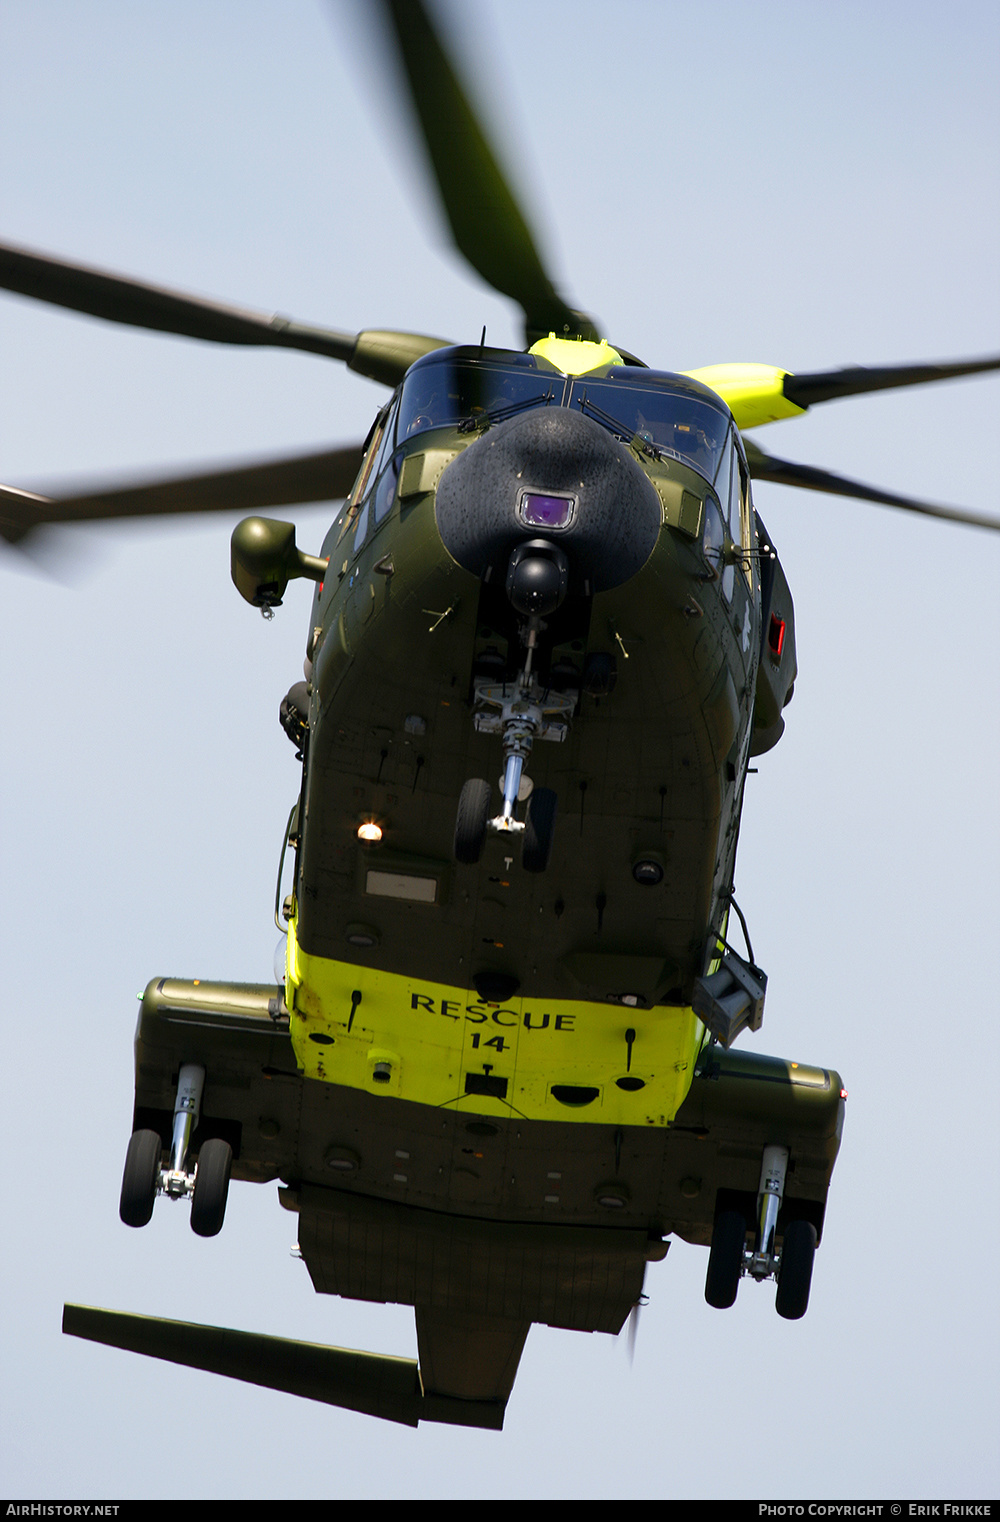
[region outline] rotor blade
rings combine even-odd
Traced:
[[[522,307],[530,340],[550,333],[597,337],[592,320],[571,310],[557,293],[543,265],[527,223],[422,0],[383,0],[383,14],[397,47],[442,203],[456,246],[472,266],[494,289],[514,299]]]
[[[875,502],[953,522],[1000,531],[1000,518],[948,507],[886,492],[817,468],[779,459],[768,454],[752,441],[744,436],[744,444],[751,475],[755,480],[767,480],[786,485]]]
[[[416,1426],[420,1407],[420,1389],[416,1362],[231,1330],[69,1304],[63,1310],[63,1333],[351,1409]]]
[[[415,1427],[421,1420],[494,1430],[502,1430],[505,1402],[425,1395],[416,1361],[193,1323],[70,1304],[63,1305],[62,1333],[72,1336]]]
[[[114,322],[220,343],[281,346],[304,349],[346,361],[352,356],[356,340],[354,335],[297,325],[284,318],[231,307],[182,294],[89,267],[73,264],[21,248],[0,244],[0,287],[12,292]]]
[[[630,1366],[634,1365],[634,1358],[637,1341],[642,1300],[635,1303],[629,1316],[628,1325],[628,1354]]]
[[[364,451],[360,443],[340,448],[200,474],[124,486],[54,500],[12,488],[0,487],[0,536],[14,544],[41,524],[81,522],[116,518],[213,511],[239,511],[345,498],[354,484]]]
[[[782,388],[784,396],[795,405],[804,409],[814,404],[873,391],[938,381],[1000,369],[1000,356],[995,355],[975,360],[938,364],[916,364],[876,367],[850,367],[829,371],[784,375]]]
[[[447,344],[447,340],[413,334],[365,331],[353,334],[303,325],[281,316],[227,306],[14,246],[0,244],[0,289],[116,323],[217,343],[290,348],[340,360],[359,373],[395,386],[412,363],[424,353]]]
[[[29,533],[35,527],[45,521],[45,509],[50,505],[51,499],[31,492],[0,485],[0,535],[10,543],[15,543]]]

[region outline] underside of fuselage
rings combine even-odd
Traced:
[[[133,1140],[150,1138],[155,1163],[176,1141],[184,1074],[201,1073],[199,1105],[186,1144],[202,1165],[212,1147],[231,1152],[232,1178],[258,1183],[279,1180],[281,1203],[297,1217],[298,1247],[317,1292],[415,1306],[418,1362],[143,1316],[67,1306],[63,1328],[76,1335],[412,1425],[427,1420],[500,1429],[525,1338],[533,1321],[575,1330],[619,1332],[642,1293],[646,1264],[666,1257],[669,1235],[708,1245],[721,1210],[752,1222],[758,1209],[761,1156],[778,1146],[790,1160],[775,1226],[778,1242],[794,1220],[820,1238],[829,1182],[840,1139],[845,1104],[838,1074],[743,1051],[703,1050],[686,1097],[669,1126],[534,1120],[493,1107],[412,1103],[374,1083],[365,1088],[308,1078],[301,1072],[280,987],[159,978],[145,990],[136,1035],[136,1097]],[[129,1165],[121,1208],[132,1226],[149,1218],[128,1217]]]
[[[433,490],[405,499],[383,538],[373,535],[358,558],[334,570],[316,600],[313,693],[295,897],[298,945],[310,955],[475,992],[480,977],[495,974],[529,997],[618,1003],[630,995],[640,1007],[687,1005],[712,931],[726,922],[751,718],[756,651],[746,632],[754,621],[750,587],[740,579],[730,606],[709,583],[697,537],[664,524],[642,568],[610,590],[568,596],[544,629],[536,664],[543,683],[569,695],[576,707],[564,740],[536,743],[525,768],[535,787],[553,790],[559,817],[548,869],[536,876],[521,870],[517,838],[490,836],[478,865],[458,865],[451,857],[456,801],[469,776],[500,782],[502,747],[474,724],[477,678],[513,683],[523,656],[516,616],[496,579],[485,582],[447,555],[436,528]],[[669,489],[694,501],[696,529],[698,476],[675,465]],[[358,840],[358,826],[377,821],[382,835],[376,847]],[[640,860],[656,863],[655,882],[635,875]]]

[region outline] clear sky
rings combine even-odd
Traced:
[[[166,1201],[143,1232],[121,1226],[116,1206],[131,1115],[135,996],[153,974],[268,980],[273,960],[273,872],[298,769],[276,719],[279,699],[301,669],[309,591],[294,587],[272,625],[247,608],[229,582],[229,520],[105,528],[70,537],[71,585],[25,573],[13,555],[0,558],[3,634],[3,1360],[3,1491],[20,1497],[994,1496],[997,1492],[998,583],[1000,539],[879,508],[763,485],[755,493],[795,595],[800,674],[785,737],[749,784],[736,884],[770,988],[760,1049],[839,1069],[852,1096],[806,1320],[785,1324],[773,1314],[773,1288],[745,1283],[732,1312],[712,1312],[702,1300],[706,1253],[679,1242],[652,1268],[633,1366],[623,1341],[533,1328],[501,1436],[425,1426],[417,1432],[60,1337],[66,1299],[414,1356],[412,1312],[315,1296],[273,1187],[234,1186],[224,1233],[205,1243]],[[990,0],[694,4],[694,0],[491,0],[456,12],[510,158],[567,292],[626,347],[662,369],[750,359],[801,369],[982,354],[999,346],[1000,14]],[[515,315],[450,253],[382,70],[348,4],[6,0],[0,12],[0,237],[165,284],[335,327],[391,326],[514,343]],[[141,334],[0,298],[0,479],[29,488],[362,439],[383,391],[323,360]],[[995,378],[832,404],[761,434],[768,450],[916,495],[998,512]],[[317,552],[332,508],[295,512],[301,547]]]

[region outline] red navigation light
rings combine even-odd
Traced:
[[[775,614],[772,614],[768,633],[768,646],[772,659],[776,662],[780,662],[786,629],[786,622]]]

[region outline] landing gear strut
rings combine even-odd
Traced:
[[[533,789],[523,771],[535,739],[559,742],[566,737],[579,692],[560,692],[541,686],[533,672],[533,664],[545,617],[561,606],[569,587],[569,565],[563,550],[543,538],[520,541],[509,555],[505,591],[519,619],[520,639],[525,648],[524,666],[513,683],[496,683],[483,676],[474,682],[474,724],[478,733],[502,735],[504,769],[501,781],[502,809],[494,818],[489,818],[489,784],[477,779],[465,783],[460,799],[455,832],[455,856],[460,863],[475,864],[479,860],[487,834],[524,835],[522,859],[525,870],[538,873],[546,869],[552,850],[557,796],[549,789]],[[516,805],[527,798],[526,818],[517,818]]]
[[[487,834],[524,835],[522,862],[527,871],[540,872],[547,868],[553,843],[557,798],[553,790],[538,788],[529,792],[525,819],[517,818],[516,808],[528,782],[523,771],[535,739],[557,742],[565,739],[578,694],[544,690],[531,671],[542,620],[533,616],[527,620],[525,664],[514,683],[495,684],[486,679],[476,680],[474,724],[477,732],[502,735],[504,758],[502,811],[490,819],[490,784],[475,778],[464,785],[460,798],[455,831],[455,856],[463,864],[478,863]]]

